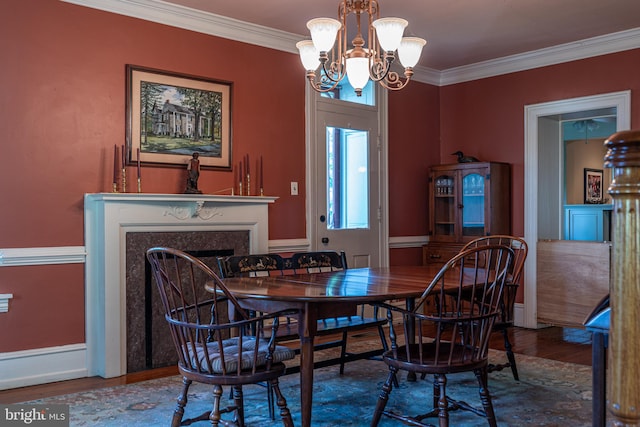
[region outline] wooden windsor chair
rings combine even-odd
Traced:
[[[513,250],[501,245],[488,245],[460,252],[445,264],[416,302],[415,308],[410,311],[385,303],[377,304],[387,310],[388,330],[391,348],[383,354],[383,361],[389,366],[389,374],[381,389],[370,426],[377,426],[383,415],[410,425],[421,426],[433,426],[424,421],[431,417],[437,417],[439,427],[449,426],[449,412],[458,409],[467,410],[486,418],[490,426],[496,426],[496,420],[487,379],[489,338],[495,321],[500,316],[504,287],[514,256]],[[433,408],[424,414],[408,415],[385,409],[400,369],[415,374],[433,375]],[[472,371],[477,378],[482,409],[454,399],[447,395],[447,375]],[[394,316],[401,318],[401,326],[395,323]]]
[[[213,426],[223,425],[243,427],[245,423],[242,385],[268,382],[277,397],[276,401],[284,427],[293,427],[293,421],[284,396],[280,391],[278,378],[285,373],[284,361],[295,357],[295,353],[287,347],[276,345],[275,338],[279,324],[279,316],[295,314],[291,311],[272,313],[253,318],[241,307],[216,274],[199,259],[176,249],[159,247],[148,249],[147,254],[164,309],[165,315],[178,357],[178,369],[183,378],[183,388],[178,398],[171,425],[177,427],[198,421],[209,420]],[[184,419],[189,388],[193,381],[213,385],[213,409],[191,419]],[[232,405],[221,407],[223,386],[229,386],[232,392]],[[228,421],[221,417],[226,413],[233,413],[233,419]],[[234,310],[233,320],[228,317],[229,305]],[[205,290],[205,283],[216,291],[212,292]]]
[[[462,250],[489,245],[504,245],[510,248],[514,251],[514,260],[508,275],[501,303],[501,312],[493,327],[493,332],[502,332],[504,339],[504,346],[507,359],[507,363],[497,364],[489,364],[488,372],[499,371],[506,368],[510,368],[515,381],[519,381],[519,375],[517,369],[516,361],[509,338],[509,329],[514,326],[514,309],[517,291],[522,279],[523,268],[528,254],[528,246],[525,240],[516,236],[506,235],[493,235],[481,237],[470,242],[465,245]]]

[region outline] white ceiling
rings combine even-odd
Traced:
[[[542,49],[640,27],[640,0],[378,0],[381,16],[392,16],[403,17],[410,22],[405,33],[428,39],[420,62],[421,66],[441,71],[504,57]],[[167,2],[272,28],[307,37],[308,31],[305,25],[309,19],[322,16],[337,17],[338,0],[164,0]]]

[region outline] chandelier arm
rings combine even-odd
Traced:
[[[322,75],[331,82],[338,83],[344,78],[346,74],[346,70],[344,66],[340,63],[335,61],[328,61],[322,64]],[[331,63],[330,64],[329,68],[325,67],[327,62]]]
[[[335,89],[341,80],[335,81],[331,80],[331,84],[327,85],[330,81],[323,79],[318,80],[320,81],[316,81],[317,77],[314,72],[308,72],[306,76],[311,86],[316,92],[323,93],[329,92]]]
[[[381,59],[381,49],[379,45],[375,28],[372,23],[379,18],[379,11],[377,2],[374,0],[370,0],[368,6],[368,52],[370,56],[370,70],[373,63],[374,63]]]
[[[395,59],[395,55],[392,53],[385,53],[384,60],[378,59],[374,60],[370,57],[370,69],[369,67],[370,75],[370,79],[375,82],[379,82],[386,79],[391,71],[391,66]]]
[[[400,90],[407,86],[411,80],[411,78],[414,74],[412,68],[407,68],[404,75],[405,81],[401,80],[396,72],[390,72],[387,77],[389,77],[378,82],[382,86],[387,89],[393,91]]]

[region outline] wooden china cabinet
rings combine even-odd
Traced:
[[[468,242],[480,236],[500,234],[510,234],[511,214],[510,192],[510,168],[508,163],[486,162],[474,162],[431,166],[429,177],[429,243],[423,246],[423,264],[443,264],[456,254]]]

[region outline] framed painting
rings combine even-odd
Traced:
[[[584,168],[584,204],[598,204],[603,202],[603,170],[599,169],[594,169]]]
[[[231,169],[231,139],[232,135],[231,122],[231,83],[204,78],[127,65],[126,111],[127,129],[127,160],[129,164],[140,162],[146,164],[185,166],[195,153],[199,154],[201,168]]]

